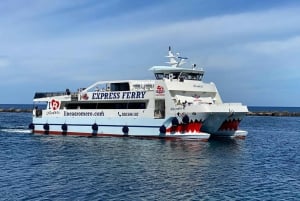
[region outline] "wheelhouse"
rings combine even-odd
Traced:
[[[174,80],[178,80],[180,81],[187,80],[202,81],[204,75],[204,71],[201,69],[200,69],[190,68],[192,69],[175,67],[163,66],[155,66],[149,69],[154,73],[156,80],[161,80],[165,79]]]

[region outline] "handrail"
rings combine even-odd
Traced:
[[[65,92],[36,92],[34,96],[34,99],[43,98],[57,96],[68,95],[77,96],[77,93],[73,93],[75,92],[68,94]]]

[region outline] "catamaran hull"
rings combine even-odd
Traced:
[[[206,132],[211,134],[211,137],[217,136],[220,137],[242,137],[240,136],[246,137],[247,133],[248,132],[239,130],[239,125],[243,118],[244,118],[248,111],[247,107],[240,104],[234,104],[230,103],[232,104],[227,104],[211,105],[207,106],[206,110],[207,116],[204,121],[201,130],[202,132]]]
[[[214,112],[212,113],[187,113],[183,116],[176,116],[165,119],[158,119],[137,117],[117,118],[97,117],[93,118],[83,117],[37,117],[33,118],[33,122],[30,126],[33,133],[38,134],[63,135],[84,136],[90,137],[91,136],[103,137],[107,136],[118,137],[137,137],[150,138],[191,139],[198,139],[207,140],[210,136],[219,137],[234,137],[243,138],[247,135],[246,131],[238,130],[239,123],[245,115],[245,112],[232,114],[224,112]]]
[[[60,118],[47,118],[47,120],[42,118],[34,118],[33,123],[29,126],[34,134],[64,135],[76,136],[97,137],[130,137],[153,138],[176,139],[196,139],[206,141],[210,137],[209,133],[202,132],[199,130],[194,129],[193,125],[186,124],[184,128],[177,131],[171,130],[170,120],[161,119],[139,118],[140,119],[134,118],[121,119],[115,118],[100,118],[96,120],[94,119],[66,118],[63,120]]]

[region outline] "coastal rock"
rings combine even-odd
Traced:
[[[32,109],[28,109],[27,107],[27,109],[23,108],[0,108],[0,112],[9,112],[18,113],[27,112],[25,113],[29,112],[32,112]]]
[[[299,117],[300,116],[300,112],[296,112],[280,111],[259,111],[253,112],[249,111],[247,115],[250,116],[269,116],[286,117],[291,117],[295,116]]]

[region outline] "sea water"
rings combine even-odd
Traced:
[[[162,200],[300,200],[300,117],[266,117],[246,116],[239,127],[249,132],[246,140],[234,139],[216,139],[205,142],[179,140],[175,141],[104,137],[105,138],[94,138],[63,136],[33,135],[27,128],[31,120],[31,113],[0,113],[0,200]]]

